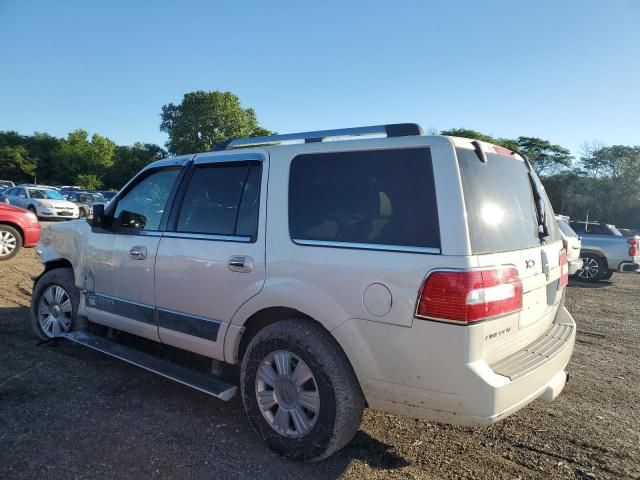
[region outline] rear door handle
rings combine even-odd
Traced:
[[[231,271],[236,272],[243,273],[247,273],[252,271],[254,267],[254,261],[252,257],[241,255],[237,255],[231,257],[228,262],[228,266]]]
[[[147,251],[146,247],[142,246],[134,246],[130,249],[129,254],[132,259],[138,260],[142,260],[146,259],[147,255]]]

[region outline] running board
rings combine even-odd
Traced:
[[[220,380],[174,364],[156,357],[122,345],[102,337],[79,331],[61,334],[59,337],[88,347],[147,370],[228,402],[236,393],[237,387]]]

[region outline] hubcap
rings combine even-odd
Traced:
[[[51,285],[45,290],[40,299],[38,305],[38,322],[43,332],[49,339],[71,330],[72,322],[72,305],[70,297],[62,287],[57,285]]]
[[[300,357],[288,351],[278,350],[267,355],[261,363],[256,376],[255,388],[258,405],[265,420],[278,433],[289,438],[299,438],[309,433],[316,423],[320,407],[320,400],[318,388],[315,378],[309,367]]]
[[[8,256],[14,251],[17,245],[17,240],[15,236],[11,232],[7,231],[0,231],[0,257]]]
[[[591,279],[596,277],[599,272],[599,268],[598,263],[595,259],[591,258],[583,258],[583,264],[582,268],[578,274],[581,278],[586,279]]]

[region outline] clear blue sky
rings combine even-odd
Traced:
[[[164,144],[166,137],[159,129],[161,105],[180,101],[184,92],[196,90],[231,90],[256,111],[262,126],[284,132],[395,122],[416,121],[426,128],[468,127],[501,137],[538,136],[566,146],[577,154],[583,141],[597,139],[608,144],[640,144],[640,0],[588,1],[418,1],[412,2],[290,1],[255,2],[243,1],[59,1],[0,0],[0,130],[43,131],[61,137],[77,127],[105,135],[122,145],[140,141]]]

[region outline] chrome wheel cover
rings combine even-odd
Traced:
[[[578,271],[578,276],[583,279],[592,279],[596,277],[599,273],[599,267],[598,263],[595,259],[591,258],[583,258],[583,265],[579,272]]]
[[[63,287],[57,285],[49,285],[39,299],[37,313],[38,319],[38,323],[43,333],[49,338],[53,338],[71,330],[73,309],[70,297]]]
[[[318,386],[314,376],[307,364],[299,357],[290,351],[278,350],[267,355],[261,362],[256,375],[255,388],[258,405],[264,419],[276,432],[288,438],[301,438],[311,431],[317,422],[320,409],[320,399]]]
[[[11,232],[7,231],[0,231],[0,257],[4,257],[8,256],[13,253],[17,246],[17,240],[15,236]]]

